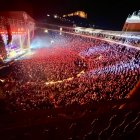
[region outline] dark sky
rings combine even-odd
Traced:
[[[47,14],[47,13],[52,14],[63,14],[71,12],[78,10],[83,10],[88,13],[88,18],[92,21],[100,26],[102,24],[104,24],[106,26],[108,25],[113,28],[120,28],[126,19],[129,13],[132,13],[133,11],[140,10],[140,6],[139,5],[138,0],[111,0],[80,0],[82,1],[78,0],[0,0],[0,9],[1,11],[6,10],[23,10],[31,14],[34,18],[38,19],[45,18]]]

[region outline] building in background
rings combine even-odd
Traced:
[[[133,12],[133,14],[128,16],[128,18],[127,18],[125,23],[123,27],[123,31],[135,31],[133,32],[138,31],[140,31],[140,10],[138,11]]]
[[[29,16],[26,12],[22,11],[11,11],[7,12],[8,11],[4,12],[0,12],[0,33],[4,42],[7,54],[7,57],[13,57],[20,53],[24,52],[25,50],[30,49],[30,40],[34,35],[35,22],[33,18]],[[11,36],[11,41],[8,43],[7,44],[8,30],[10,30]],[[8,25],[8,29],[7,31],[7,27]]]
[[[78,11],[68,14],[62,16],[65,17],[69,17],[74,16],[78,16],[82,18],[87,18],[87,13],[86,13],[83,11]]]

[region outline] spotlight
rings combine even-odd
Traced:
[[[48,33],[48,30],[47,29],[43,32]]]

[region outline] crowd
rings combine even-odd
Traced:
[[[55,32],[51,32],[46,35],[49,39],[55,42],[48,48],[43,48],[36,50],[33,55],[27,58],[25,57],[16,61],[11,65],[10,69],[10,73],[5,79],[3,86],[3,90],[6,95],[7,101],[9,104],[9,109],[13,111],[22,110],[26,110],[43,109],[53,107],[61,107],[73,104],[78,104],[82,105],[91,102],[97,102],[103,100],[117,100],[126,98],[128,94],[134,87],[138,81],[140,77],[140,51],[136,49],[123,46],[93,39],[75,35],[61,34]]]
[[[103,31],[103,30],[98,32],[95,30],[96,31],[91,33],[89,32],[82,32],[82,34],[91,35],[95,37],[99,37],[100,38],[112,40],[120,43],[124,43],[128,45],[137,46],[135,47],[140,47],[140,38],[139,34],[135,33],[131,32],[133,33],[123,32],[116,32],[116,33],[113,31],[114,32],[110,31]]]

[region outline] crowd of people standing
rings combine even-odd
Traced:
[[[3,84],[3,90],[6,95],[7,100],[9,104],[8,108],[13,111],[26,110],[43,109],[53,107],[61,107],[73,104],[79,104],[81,105],[92,102],[97,102],[103,100],[118,100],[126,98],[129,93],[134,87],[138,81],[140,77],[140,51],[136,49],[116,44],[110,43],[103,41],[93,39],[75,35],[64,34],[60,35],[59,33],[55,32],[51,32],[46,35],[49,39],[55,41],[52,43],[50,43],[50,47],[42,48],[35,51],[33,55],[27,58],[26,56],[21,59],[15,61],[10,67],[10,74],[4,79],[5,81]]]

